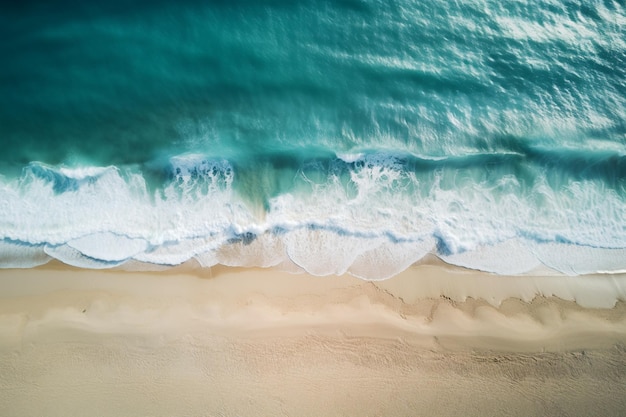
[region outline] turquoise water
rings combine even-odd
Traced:
[[[568,274],[626,270],[626,6],[623,1],[464,1],[208,1],[116,1],[101,6],[72,1],[30,2],[0,11],[0,146],[0,266],[33,267],[54,258],[80,267],[105,268],[122,265],[175,265],[194,258],[202,265],[275,266],[322,275],[347,272],[368,279],[387,278],[432,253],[451,263],[498,273],[523,273],[543,264]]]

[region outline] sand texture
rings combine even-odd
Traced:
[[[84,271],[53,264],[39,269],[0,271],[0,409],[5,416],[413,416],[425,415],[504,416],[548,415],[553,416],[620,416],[626,413],[626,306],[623,302],[626,276],[572,277],[502,277],[433,265],[416,266],[388,281],[367,282],[351,277],[318,277],[290,274],[273,270],[220,268],[205,269],[181,268],[163,272]]]

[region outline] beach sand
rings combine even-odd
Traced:
[[[39,268],[0,271],[0,409],[5,416],[518,416],[539,415],[562,416],[617,416],[626,413],[626,286],[626,275],[568,277],[538,273],[531,276],[506,277],[455,268],[430,260],[386,281],[368,282],[349,276],[317,277],[274,270],[218,267],[203,269],[188,265],[163,272],[137,272],[81,270],[54,263]]]

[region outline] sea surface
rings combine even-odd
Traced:
[[[366,279],[387,279],[431,253],[452,264],[502,274],[520,274],[545,266],[569,275],[626,270],[626,4],[623,0],[587,1],[543,0],[430,0],[340,0],[118,1],[96,2],[52,0],[0,6],[0,266],[28,268],[56,259],[81,268],[149,268],[179,264],[194,259],[201,265],[269,266],[321,275],[348,273]]]

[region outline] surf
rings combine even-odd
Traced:
[[[129,262],[167,266],[177,265],[193,259],[206,267],[218,264],[234,266],[278,266],[320,275],[351,273],[365,279],[384,279],[398,273],[430,254],[456,265],[502,274],[521,274],[543,265],[569,275],[622,270],[626,244],[620,222],[625,214],[620,189],[589,174],[589,178],[572,178],[565,162],[556,182],[541,163],[531,176],[515,177],[523,167],[529,168],[528,159],[518,154],[492,154],[443,159],[422,159],[409,154],[365,151],[350,156],[321,154],[299,160],[273,155],[263,162],[265,170],[240,170],[241,163],[199,154],[174,155],[163,165],[156,181],[136,167],[55,167],[39,163],[29,164],[18,179],[3,179],[4,213],[2,220],[2,267],[32,267],[54,259],[76,266],[90,268],[118,268]],[[614,166],[614,154],[588,157]],[[250,198],[252,188],[259,198]]]

